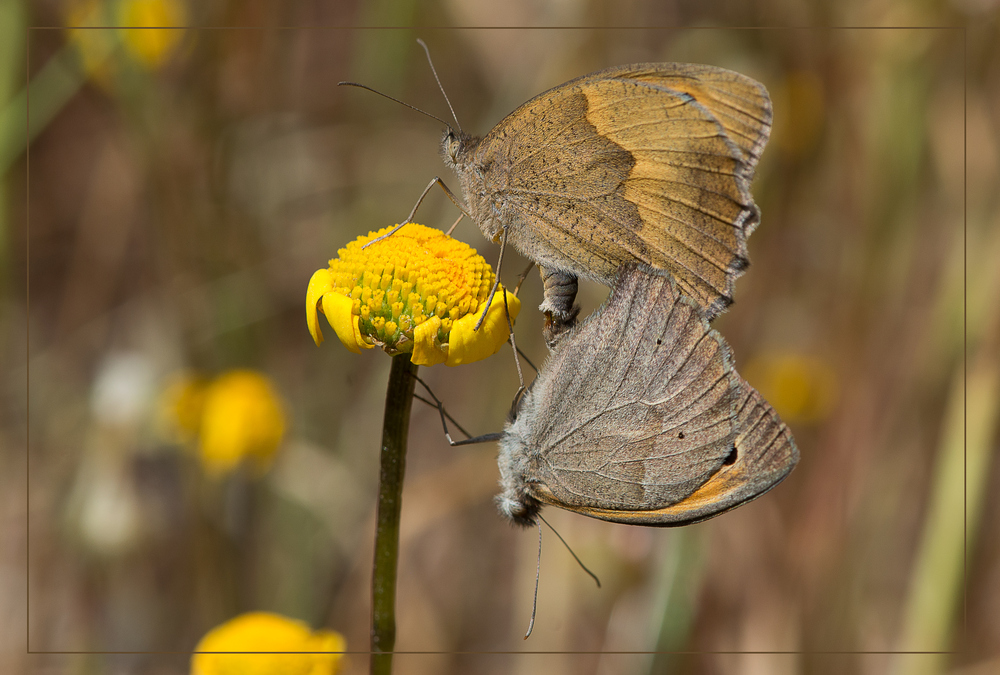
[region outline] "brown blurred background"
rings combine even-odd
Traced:
[[[65,30],[64,25],[119,25],[123,1],[74,3],[4,1],[0,58],[2,193],[2,404],[0,498],[5,535],[0,555],[0,670],[13,673],[186,673],[189,652],[208,629],[248,609],[274,611],[344,633],[349,649],[366,652],[379,435],[389,357],[376,351],[354,356],[332,338],[317,348],[306,331],[303,302],[310,274],[354,237],[402,220],[434,174],[458,187],[439,159],[440,124],[366,92],[335,85],[355,79],[447,119],[448,111],[415,39],[425,39],[464,129],[481,134],[533,94],[599,68],[638,61],[691,61],[730,67],[765,83],[774,100],[774,130],[752,187],[763,221],[749,242],[752,266],[737,284],[736,304],[714,323],[734,349],[737,366],[789,422],[801,451],[801,463],[782,485],[749,506],[696,526],[662,530],[615,525],[549,509],[545,515],[603,581],[598,590],[551,533],[545,533],[535,634],[523,642],[534,582],[537,536],[511,527],[497,514],[495,445],[450,448],[433,410],[416,403],[411,424],[399,575],[397,650],[434,653],[397,656],[396,673],[983,673],[1000,671],[1000,465],[994,461],[1000,386],[998,175],[1000,160],[1000,34],[995,0],[729,3],[488,2],[484,1],[160,3],[159,15],[197,26],[313,26],[309,28],[190,29],[163,35]],[[210,374],[249,367],[267,374],[285,402],[288,430],[271,470],[259,480],[243,472],[215,482],[163,434],[160,394],[173,374],[187,368]],[[475,434],[499,430],[518,382],[508,347],[486,362],[421,370],[453,415]],[[314,26],[401,25],[705,26],[718,24],[970,26],[964,29],[468,29],[350,30]],[[517,342],[536,363],[544,361],[537,274],[523,287]],[[419,222],[447,229],[457,210],[436,190],[419,211]],[[494,261],[498,252],[465,220],[454,233]],[[27,604],[31,651],[164,652],[173,654],[25,655]],[[30,79],[30,159],[24,151],[25,71]],[[599,305],[607,289],[583,286],[584,312]],[[510,285],[525,262],[513,256],[502,272]],[[355,654],[346,672],[367,672],[367,655]],[[897,655],[898,651],[944,651],[953,655]]]

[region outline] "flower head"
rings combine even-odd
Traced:
[[[323,630],[312,632],[306,624],[280,615],[262,612],[253,612],[238,616],[208,632],[197,645],[191,661],[191,675],[271,675],[277,673],[288,675],[335,675],[342,663],[346,642],[338,632]],[[272,652],[268,653],[209,653],[205,652]]]
[[[259,373],[249,370],[234,370],[224,374],[212,382],[206,390],[199,436],[199,450],[202,463],[209,474],[222,474],[232,469],[244,458],[249,459],[261,473],[269,467],[285,432],[285,416],[280,401],[269,380]]]
[[[757,355],[748,362],[745,372],[747,378],[773,406],[785,422],[796,424],[812,424],[824,419],[832,412],[838,397],[838,380],[836,372],[827,361],[812,355],[781,352],[770,352]]]
[[[475,249],[433,228],[411,223],[406,225],[391,236],[364,249],[365,244],[388,232],[388,228],[360,237],[337,252],[339,257],[330,261],[329,268],[318,270],[310,280],[306,301],[307,325],[317,345],[323,341],[317,310],[322,311],[344,345],[354,353],[379,345],[389,354],[412,353],[412,363],[419,365],[456,365],[483,359],[497,352],[508,337],[505,303],[512,320],[519,314],[520,300],[500,286],[478,331],[473,329],[485,310],[494,275],[490,267]]]
[[[186,4],[181,0],[69,0],[65,21],[69,28],[70,39],[77,47],[85,72],[103,86],[112,88],[116,64],[111,60],[120,46],[128,58],[147,70],[154,70],[164,65],[175,52],[185,34],[183,27],[187,19]],[[122,27],[118,29],[103,28],[112,25]]]
[[[249,460],[258,473],[267,471],[280,444],[285,430],[285,415],[282,404],[269,379],[253,370],[231,370],[210,381],[189,373],[177,378],[163,393],[161,407],[168,429],[176,440],[197,445],[199,459],[207,474],[220,476],[234,469],[244,460]]]
[[[186,5],[178,0],[122,0],[118,6],[119,25],[132,29],[123,31],[123,37],[126,48],[131,57],[146,68],[151,70],[163,66],[174,52],[186,32],[178,27],[184,26],[187,18]],[[150,27],[171,27],[173,28],[155,29]]]

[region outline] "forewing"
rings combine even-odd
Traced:
[[[587,99],[581,91],[564,85],[536,97],[507,116],[478,145],[474,162],[482,173],[483,191],[508,230],[510,240],[520,251],[540,264],[610,284],[620,265],[628,261],[643,262],[648,256],[634,252],[642,248],[638,210],[622,199],[622,188],[635,163],[628,151],[600,134],[587,119]]]
[[[658,509],[686,498],[719,469],[731,450],[735,436],[735,415],[739,382],[731,366],[727,346],[690,301],[681,298],[668,275],[630,266],[621,271],[608,301],[562,341],[542,371],[512,429],[528,453],[525,479],[538,500],[569,508],[582,507],[621,511]]]

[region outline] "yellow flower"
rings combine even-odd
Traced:
[[[234,469],[244,460],[249,460],[259,474],[268,469],[281,442],[285,429],[285,415],[280,399],[269,380],[260,373],[250,370],[231,370],[210,382],[193,374],[180,375],[165,390],[161,398],[161,414],[174,440],[197,444],[199,459],[207,474],[220,476]]]
[[[73,0],[67,7],[66,22],[71,43],[75,45],[79,54],[84,72],[105,86],[111,87],[111,78],[106,65],[115,48],[115,31],[94,27],[98,26],[106,26],[112,23],[108,7],[99,0]]]
[[[119,26],[135,28],[123,31],[124,42],[127,50],[134,60],[151,70],[163,65],[173,53],[186,31],[179,27],[184,26],[187,18],[185,5],[178,0],[120,0],[118,7]],[[148,27],[174,27],[175,28],[156,30]]]
[[[800,354],[776,352],[758,355],[750,360],[745,371],[746,378],[773,406],[783,420],[789,423],[809,424],[820,421],[829,415],[838,398],[838,381],[836,373],[827,362],[816,357]]]
[[[442,362],[452,366],[484,359],[498,351],[509,338],[504,297],[512,320],[519,314],[520,301],[500,285],[478,332],[473,329],[485,309],[487,296],[494,282],[493,270],[474,249],[436,229],[410,223],[387,238],[365,249],[365,244],[388,232],[388,228],[360,237],[338,251],[338,258],[329,261],[329,268],[318,270],[309,281],[306,300],[307,325],[314,340],[319,345],[323,340],[317,313],[322,311],[344,345],[354,353],[379,345],[389,354],[412,353],[412,362],[417,365],[433,365]]]
[[[335,675],[342,664],[346,642],[338,632],[324,630],[312,632],[306,624],[280,615],[262,612],[254,612],[238,616],[208,632],[197,645],[191,661],[191,675]],[[284,652],[280,653],[237,653],[225,654],[204,652]]]
[[[186,32],[182,28],[158,29],[149,27],[183,27],[187,19],[186,7],[181,0],[70,0],[66,14],[66,24],[69,28],[70,40],[77,47],[85,72],[107,88],[111,88],[113,81],[110,58],[119,46],[123,46],[126,55],[149,71],[161,67],[172,55]],[[127,30],[110,29],[106,26],[119,26]]]
[[[204,404],[199,434],[199,455],[206,472],[212,475],[220,475],[233,469],[244,459],[249,459],[260,474],[268,469],[285,432],[285,417],[282,405],[269,380],[259,373],[249,370],[234,370],[220,376],[209,385],[204,395]]]

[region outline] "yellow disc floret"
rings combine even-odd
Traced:
[[[307,323],[316,344],[323,342],[316,308],[321,309],[345,346],[355,353],[378,345],[390,354],[411,353],[413,363],[420,365],[446,364],[456,365],[482,359],[494,354],[507,339],[506,305],[513,321],[520,309],[518,298],[499,287],[480,330],[473,330],[486,307],[488,296],[494,281],[493,271],[476,250],[436,229],[412,223],[406,225],[390,236],[365,248],[366,244],[388,232],[390,227],[361,237],[338,251],[338,258],[331,260],[328,268],[317,271],[310,280],[306,301]]]

